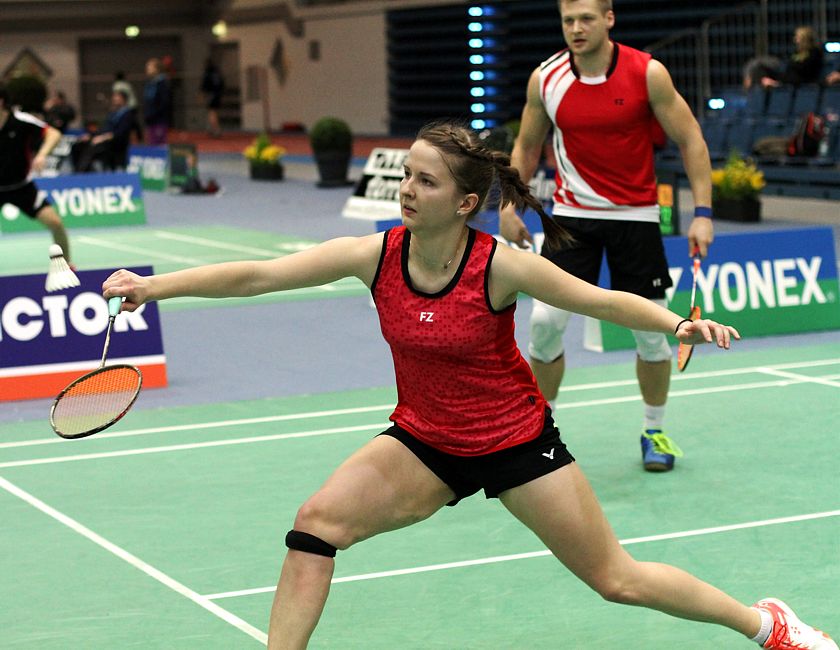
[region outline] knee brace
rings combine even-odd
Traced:
[[[636,341],[636,346],[638,355],[641,360],[647,362],[658,362],[667,361],[672,358],[672,349],[665,334],[654,332],[631,330]],[[654,300],[652,301],[662,306],[666,306],[666,300]]]
[[[290,530],[287,534],[285,540],[286,546],[291,549],[327,557],[335,557],[337,551],[336,547],[313,535],[303,532],[294,530]]]
[[[559,309],[534,299],[530,323],[530,337],[528,351],[531,358],[544,363],[550,363],[560,358],[564,354],[563,336],[569,320],[571,313],[567,311]]]

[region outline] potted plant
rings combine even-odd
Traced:
[[[284,176],[284,168],[282,164],[282,158],[286,151],[283,147],[273,144],[267,133],[261,133],[252,144],[245,148],[243,154],[249,163],[250,178],[258,180],[282,180]]]
[[[712,170],[712,184],[713,188],[712,203],[713,214],[716,218],[739,221],[759,221],[761,217],[761,203],[759,198],[761,191],[766,185],[763,173],[759,170],[751,159],[745,159],[733,150],[724,167]]]
[[[347,173],[352,153],[352,146],[353,138],[349,125],[341,119],[333,117],[323,117],[314,124],[309,132],[310,143],[320,175],[319,187],[333,187],[344,186],[348,184]]]

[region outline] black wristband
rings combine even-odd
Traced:
[[[693,321],[690,319],[684,319],[679,322],[675,328],[674,333],[675,337],[678,332],[683,323],[689,323]]]

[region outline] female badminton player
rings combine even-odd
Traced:
[[[322,614],[333,574],[336,552],[380,533],[408,526],[483,489],[488,498],[498,498],[511,513],[533,531],[567,568],[607,600],[657,609],[674,616],[722,625],[772,648],[838,648],[827,636],[800,622],[782,602],[767,598],[749,607],[683,571],[665,564],[635,561],[617,541],[586,478],[562,442],[548,406],[515,342],[513,313],[519,291],[553,305],[635,329],[665,332],[686,343],[713,343],[728,349],[738,331],[705,318],[691,321],[636,295],[602,289],[570,276],[544,258],[498,245],[495,239],[466,225],[479,211],[497,176],[503,202],[539,211],[549,246],[562,246],[568,235],[553,223],[510,165],[508,155],[485,149],[469,129],[441,122],[423,128],[408,153],[400,189],[402,226],[366,237],[333,239],[308,250],[270,261],[232,262],[142,278],[125,270],[116,272],[103,284],[104,296],[125,296],[124,308],[132,309],[147,301],[182,296],[225,297],[254,295],[323,284],[354,275],[371,288],[383,333],[392,350],[399,396],[390,427],[350,456],[300,508],[286,537],[287,551],[270,617],[268,644],[271,649],[305,648]]]

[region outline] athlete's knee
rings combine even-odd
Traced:
[[[37,212],[36,217],[39,221],[52,231],[59,231],[63,229],[63,224],[61,218],[53,208],[47,205]]]
[[[672,349],[665,334],[654,332],[638,331],[634,330],[633,334],[636,341],[636,346],[638,355],[641,360],[650,363],[668,361],[672,358]]]
[[[544,363],[550,363],[561,357],[564,353],[563,337],[570,316],[570,312],[553,307],[539,301],[534,300],[530,322],[530,335],[528,351],[531,358]]]
[[[638,563],[631,559],[625,570],[612,570],[601,572],[589,582],[590,587],[594,589],[604,600],[614,603],[632,605],[642,604],[641,592],[636,581],[633,576],[638,572]]]
[[[288,532],[285,539],[286,546],[290,549],[326,557],[335,557],[337,550],[335,546],[314,535],[294,529]]]
[[[346,550],[356,541],[348,527],[338,521],[338,517],[331,515],[331,510],[328,503],[321,499],[317,493],[300,507],[295,517],[293,529],[297,531],[305,531],[309,534],[323,540],[339,550]]]

